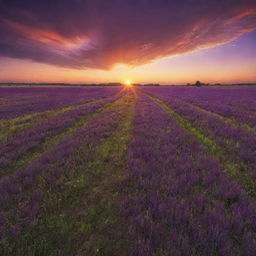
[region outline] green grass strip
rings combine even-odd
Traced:
[[[209,152],[220,162],[222,166],[227,172],[227,174],[237,182],[245,189],[249,196],[254,197],[256,196],[256,184],[250,176],[240,170],[244,168],[241,163],[240,165],[229,160],[227,155],[223,148],[219,147],[214,140],[204,135],[204,133],[198,129],[192,126],[192,125],[189,121],[178,114],[174,111],[165,103],[157,98],[156,98],[151,95],[145,94],[165,110],[166,112],[175,117],[175,118],[182,127],[187,130],[208,149]]]
[[[0,175],[9,175],[14,171],[20,168],[20,169],[25,167],[26,166],[31,162],[41,157],[41,155],[45,152],[58,145],[62,139],[63,139],[70,134],[74,132],[79,128],[85,125],[90,120],[94,118],[100,113],[104,110],[110,107],[113,103],[114,102],[109,102],[102,107],[98,109],[93,113],[85,116],[81,118],[77,121],[73,125],[69,127],[64,131],[57,135],[47,139],[47,140],[34,149],[29,151],[18,160],[17,161],[13,161],[12,164],[2,170],[1,169]]]
[[[50,117],[53,117],[58,115],[72,110],[79,107],[96,102],[98,100],[92,100],[85,103],[76,105],[69,106],[57,109],[40,112],[34,113],[11,119],[5,120],[1,120],[0,123],[0,143],[5,143],[8,139],[12,137],[16,134],[41,123],[41,122]]]
[[[218,118],[224,122],[227,123],[231,124],[234,127],[238,127],[246,130],[253,133],[256,133],[256,129],[248,125],[249,124],[240,123],[234,119],[223,116],[217,113],[213,112],[209,110],[207,110],[202,107],[190,102],[185,102],[185,103],[190,105],[196,109],[200,111],[205,112],[214,116]]]

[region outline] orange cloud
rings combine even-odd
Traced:
[[[0,11],[0,56],[24,59],[61,66],[80,69],[90,67],[104,69],[111,69],[114,65],[122,63],[134,66],[144,64],[159,58],[178,55],[227,43],[256,28],[256,2],[251,0],[219,1],[215,0],[202,1],[198,0],[175,0],[171,1],[161,0],[133,1],[107,0],[94,0],[74,1],[64,0],[56,3],[49,0],[39,1],[24,0],[21,5],[20,0],[2,0],[2,7]]]

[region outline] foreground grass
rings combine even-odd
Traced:
[[[75,166],[73,171],[75,174],[71,179],[59,181],[59,188],[54,190],[48,188],[47,195],[42,206],[46,215],[42,216],[29,232],[25,232],[16,240],[5,240],[4,248],[10,247],[5,255],[31,256],[40,255],[54,256],[61,255],[116,255],[121,256],[125,247],[126,241],[121,238],[124,231],[124,221],[118,217],[119,192],[119,184],[123,177],[127,162],[127,158],[126,154],[129,141],[134,109],[134,95],[119,100],[110,107],[122,112],[122,118],[112,134],[103,140],[99,147],[95,149],[90,148],[90,145],[85,145],[78,150],[72,157],[82,160],[83,156],[87,154],[92,154],[92,161]],[[38,185],[43,189],[47,189],[47,184],[42,183]]]

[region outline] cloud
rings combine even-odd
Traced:
[[[256,0],[250,0],[54,0],[0,0],[0,56],[26,59],[30,59],[34,61],[72,68],[91,68],[110,69],[114,64],[122,63],[136,66],[147,63],[158,58],[186,53],[199,49],[211,47],[229,42],[248,32],[253,31],[256,27]]]

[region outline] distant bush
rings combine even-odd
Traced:
[[[200,81],[196,81],[195,86],[200,87],[202,84]]]

